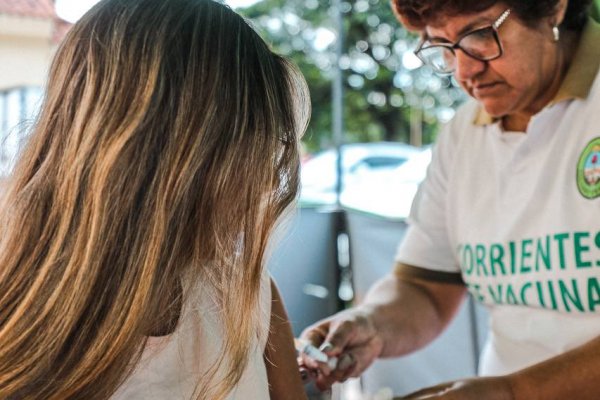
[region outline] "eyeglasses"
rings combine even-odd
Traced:
[[[490,61],[499,58],[503,53],[503,49],[498,36],[498,29],[511,13],[511,9],[506,9],[492,25],[480,28],[466,33],[459,38],[454,44],[450,43],[430,43],[428,38],[423,38],[419,45],[415,51],[416,56],[426,65],[430,66],[437,74],[452,74],[456,69],[456,49],[461,49],[464,53],[477,60],[484,61]]]

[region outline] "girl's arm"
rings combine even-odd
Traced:
[[[301,379],[296,358],[296,352],[294,347],[292,331],[282,299],[276,286],[271,279],[272,298],[270,328],[268,340],[264,355],[268,378],[271,400],[305,400],[307,399]]]

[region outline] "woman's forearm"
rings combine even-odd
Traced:
[[[371,320],[383,343],[381,357],[392,357],[407,354],[425,346],[440,334],[454,316],[464,297],[465,290],[462,286],[415,280],[411,281],[392,274],[372,286],[359,308],[365,311],[370,316]]]
[[[515,400],[562,400],[566,399],[589,400],[596,400],[600,398],[600,337],[579,347],[555,357],[520,371],[509,376]]]

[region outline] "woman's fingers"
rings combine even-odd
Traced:
[[[304,367],[300,367],[299,370],[302,382],[306,385],[307,384],[317,379],[318,375],[317,371]]]
[[[313,326],[308,328],[301,334],[301,338],[310,342],[316,347],[320,347],[323,343],[328,335],[329,329],[329,324],[321,324],[323,325]]]
[[[357,331],[361,328],[354,320],[343,320],[335,328],[330,331],[324,343],[321,347],[322,351],[329,355],[336,356],[342,353],[348,345],[353,337],[357,336]]]
[[[321,347],[327,336],[329,329],[329,320],[324,322],[310,327],[304,330],[301,335],[302,339],[310,343],[317,348]],[[302,364],[308,368],[314,370],[320,370],[325,367],[325,373],[330,374],[326,364],[321,363],[303,352],[300,355],[302,360]]]
[[[302,354],[302,364],[308,368],[318,372],[316,383],[321,390],[329,389],[334,382],[342,382],[352,376],[359,376],[378,356],[381,352],[382,344],[375,331],[366,313],[356,309],[352,309],[340,313],[327,320],[311,326],[302,333],[301,337],[309,341],[329,358],[328,362],[310,357],[306,354]],[[338,359],[332,364],[333,359]]]
[[[356,361],[356,365],[352,375],[350,376],[356,377],[363,373],[379,356],[383,345],[376,336],[363,345],[352,350],[352,353]]]

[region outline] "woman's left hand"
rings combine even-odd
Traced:
[[[403,397],[398,397],[394,400],[479,400],[483,399],[488,400],[514,400],[514,398],[510,382],[507,377],[488,377],[484,378],[478,378],[461,380],[447,383],[424,389],[418,391]]]

